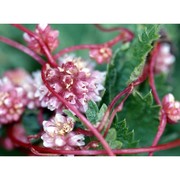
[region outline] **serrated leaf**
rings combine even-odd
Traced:
[[[86,112],[85,111],[86,116],[91,123],[96,124],[94,123],[98,122],[98,114],[99,110],[97,104],[94,102],[90,100],[88,103],[88,108]]]
[[[113,124],[113,128],[114,126],[117,130],[117,140],[118,140],[122,143],[122,147],[125,148],[129,148],[136,147],[138,143],[138,141],[134,139],[134,131],[129,131],[128,127],[127,126],[125,118],[123,121],[118,121],[117,117],[114,123]]]
[[[132,57],[134,62],[134,66],[135,66],[133,71],[130,76],[129,83],[130,83],[137,79],[141,74],[146,61],[147,56],[148,54],[152,49],[153,48],[152,43],[159,38],[159,25],[148,25],[144,27],[144,30],[141,35],[140,33],[138,40],[137,38],[135,42],[134,43],[132,50],[131,48],[132,53]],[[130,53],[131,55],[131,52]]]
[[[117,139],[117,134],[116,129],[112,128],[111,129],[110,128],[106,137],[106,140],[109,145],[112,149],[120,149],[122,146],[122,142],[117,140],[116,137]]]
[[[140,146],[146,146],[151,145],[152,142],[156,134],[159,122],[158,119],[160,107],[158,106],[154,106],[151,101],[147,100],[148,99],[152,96],[150,91],[147,95],[143,96],[140,92],[134,91],[134,93],[130,96],[126,102],[122,112],[118,114],[119,119],[126,118],[125,122],[119,122],[116,120],[113,125],[117,128],[117,126],[120,127],[118,132],[118,136],[123,143],[122,138],[125,140],[125,144],[127,143],[126,141],[128,138],[128,142],[131,138],[131,137],[135,136],[135,139],[138,139],[139,141]],[[130,129],[134,129],[135,133],[135,134],[132,132],[133,135],[127,133],[126,126],[126,121]]]

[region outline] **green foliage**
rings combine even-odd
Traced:
[[[117,133],[116,129],[112,128],[111,129],[110,128],[106,137],[106,140],[109,145],[112,149],[121,149],[122,145],[122,142],[117,140]]]
[[[122,112],[118,113],[118,119],[122,119],[126,118],[129,128],[135,130],[135,138],[139,140],[139,144],[140,146],[144,146],[151,145],[152,141],[156,134],[159,122],[158,120],[158,116],[160,108],[161,107],[153,105],[152,93],[150,92],[144,96],[135,90],[134,92],[128,99],[125,104]],[[116,128],[120,126],[121,122],[117,120],[113,123]],[[119,130],[118,134],[122,133]],[[129,135],[132,136],[134,135]]]
[[[97,104],[95,102],[91,101],[90,101],[88,103],[88,108],[86,112],[86,116],[87,118],[92,124],[96,124],[96,123],[98,119],[98,110],[99,112]]]
[[[38,111],[36,110],[26,110],[24,114],[23,115],[22,119],[22,123],[26,131],[27,135],[31,135],[36,134],[39,132],[40,132],[41,127],[40,126],[38,122],[37,115],[38,117]]]
[[[93,124],[96,124],[98,122],[102,119],[105,112],[107,108],[108,107],[104,104],[101,106],[100,111],[96,103],[90,100],[88,103],[88,108],[85,114],[86,114],[87,119]]]
[[[131,52],[129,54],[134,62],[133,61],[134,68],[133,72],[131,74],[129,82],[132,82],[138,78],[142,72],[142,70],[146,61],[148,53],[152,50],[153,46],[152,45],[153,42],[159,38],[159,26],[157,25],[148,25],[146,26],[145,26],[143,31],[134,42],[133,47],[131,50]]]
[[[117,118],[115,122],[113,125],[113,128],[114,126],[117,130],[117,140],[121,141],[122,143],[122,147],[125,148],[132,148],[137,146],[139,142],[138,140],[135,140],[134,135],[134,130],[129,130],[127,126],[127,123],[125,119],[122,121],[117,121]]]

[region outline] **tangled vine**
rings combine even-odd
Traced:
[[[57,155],[106,155],[113,156],[117,155],[147,153],[152,156],[154,152],[165,150],[180,146],[180,139],[158,145],[168,123],[176,124],[180,119],[180,102],[175,100],[174,96],[170,93],[166,94],[161,100],[156,89],[155,76],[161,73],[168,73],[174,63],[175,58],[171,51],[169,43],[162,41],[162,34],[158,32],[158,36],[149,40],[145,55],[141,61],[135,68],[131,75],[130,81],[126,84],[124,89],[117,93],[111,100],[109,104],[103,104],[102,100],[106,95],[105,83],[110,83],[111,79],[106,78],[107,72],[102,72],[98,70],[94,70],[92,60],[100,65],[107,64],[111,72],[110,66],[113,66],[113,52],[112,48],[120,42],[122,47],[129,46],[133,41],[136,35],[129,29],[119,27],[113,28],[105,28],[98,24],[94,26],[101,31],[109,33],[116,32],[119,34],[113,39],[101,44],[83,44],[65,48],[54,54],[53,52],[59,45],[59,31],[52,29],[50,25],[37,25],[34,31],[29,30],[25,26],[17,24],[11,25],[23,32],[27,47],[13,40],[0,36],[0,41],[22,51],[30,56],[42,66],[41,71],[36,71],[31,75],[23,69],[18,69],[6,71],[0,81],[0,125],[6,129],[6,137],[1,138],[1,143],[6,148],[12,149],[17,147],[30,155],[48,156]],[[148,81],[153,97],[159,109],[158,117],[159,121],[158,129],[151,146],[147,147],[122,148],[122,142],[111,139],[110,135],[113,131],[112,124],[117,121],[116,116],[121,113],[126,105],[126,100],[135,92],[137,87]],[[41,130],[36,134],[27,135],[26,131],[22,124],[22,118],[26,109],[32,110],[38,108],[38,113],[36,119]],[[86,61],[73,55],[68,54],[78,50],[88,50],[91,61]],[[45,120],[44,115],[47,110],[50,115],[48,120]],[[97,104],[102,105],[99,112]],[[152,28],[148,35],[151,36]]]

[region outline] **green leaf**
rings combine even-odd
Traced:
[[[159,119],[158,121],[160,107],[158,106],[153,105],[151,95],[152,97],[152,93],[150,92],[144,96],[137,91],[134,91],[132,95],[126,101],[123,109],[122,112],[118,113],[118,118],[121,119],[125,119],[127,120],[123,122],[116,120],[113,125],[116,129],[119,128],[118,132],[118,136],[122,142],[124,142],[129,148],[128,142],[133,142],[134,137],[139,140],[139,145],[142,146],[146,146],[151,145],[156,134],[159,122]],[[135,129],[135,135],[133,131],[128,135],[127,136],[126,121],[130,129]]]
[[[140,27],[137,27],[139,34],[138,38],[135,38],[134,42],[130,45],[125,44],[124,46],[122,43],[121,48],[120,48],[116,50],[110,63],[107,67],[107,73],[105,83],[105,88],[106,90],[104,95],[102,99],[102,102],[108,104],[112,101],[112,99],[130,83],[138,78],[142,72],[145,63],[147,58],[148,53],[152,50],[152,43],[156,40],[157,40],[159,36],[158,33],[159,30],[158,25],[147,25],[145,26],[139,26],[141,27],[140,31],[138,28]]]
[[[126,120],[125,119],[122,121],[118,121],[117,117],[114,123],[113,122],[113,127],[117,129],[117,140],[121,141],[122,143],[122,147],[125,148],[129,148],[136,147],[138,143],[138,142],[139,141],[135,140],[134,135],[134,131],[132,130],[130,131],[127,126]]]
[[[97,104],[94,102],[90,100],[88,103],[88,108],[85,114],[86,114],[87,119],[93,124],[97,124],[95,123],[98,122],[98,114],[99,110]]]
[[[159,25],[148,25],[144,27],[142,34],[140,34],[138,40],[137,38],[132,46],[131,52],[129,53],[133,61],[134,65],[134,69],[130,76],[129,83],[130,83],[137,79],[141,74],[147,58],[148,54],[152,49],[153,48],[152,43],[159,38]]]
[[[23,115],[22,119],[22,123],[26,131],[27,135],[31,135],[36,134],[40,131],[41,128],[38,122],[38,118],[37,120],[38,115],[38,111],[36,110],[26,110],[24,114]]]
[[[98,122],[101,121],[107,109],[107,105],[105,104],[103,104],[100,109],[97,115],[97,120]]]
[[[116,129],[112,128],[111,129],[110,128],[106,137],[106,140],[109,145],[112,149],[120,149],[122,146],[122,142],[118,140],[117,139],[117,134]]]

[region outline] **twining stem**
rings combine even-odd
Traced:
[[[92,131],[92,132],[102,144],[106,151],[110,156],[114,156],[114,154],[108,144],[103,137],[91,123],[86,119],[84,115],[79,112],[75,107],[70,104],[63,98],[57,93],[54,91],[46,80],[45,74],[46,66],[43,66],[41,76],[42,74],[42,79],[44,83],[50,92],[55,96],[66,106],[77,115],[77,116],[88,128],[88,129]]]
[[[110,128],[115,117],[117,113],[121,111],[123,108],[124,103],[127,99],[131,93],[132,91],[133,90],[129,91],[127,95],[126,95],[122,101],[113,111],[110,117],[110,119],[104,133],[103,137],[107,137],[105,136],[107,135]]]
[[[103,29],[100,25],[96,25],[97,28],[101,30],[107,32],[111,32],[115,30],[121,31],[120,32],[120,34],[119,34],[113,39],[107,42],[100,44],[90,44],[78,45],[70,47],[64,49],[59,51],[55,56],[54,54],[54,59],[58,59],[58,58],[66,53],[67,53],[79,50],[87,49],[91,49],[105,47],[111,47],[113,46],[122,40],[126,41],[126,42],[130,41],[134,38],[134,34],[129,30],[125,28],[121,28],[108,30],[104,28]],[[102,28],[99,28],[100,27]]]
[[[17,42],[7,38],[0,36],[0,41],[13,47],[20,50],[25,53],[29,55],[30,56],[40,64],[43,65],[45,64],[45,61],[33,51],[30,49]]]
[[[155,100],[158,105],[162,106],[162,104],[157,92],[156,89],[154,78],[154,68],[155,62],[157,58],[158,53],[160,48],[160,44],[158,43],[157,43],[152,52],[150,60],[149,69],[149,83],[152,90],[153,95]],[[158,127],[158,130],[155,137],[153,141],[153,144],[151,145],[155,146],[157,145],[161,137],[162,136],[166,126],[167,122],[167,118],[164,112],[162,110],[161,113],[160,123]],[[149,156],[151,156],[154,154],[151,152],[150,151]]]
[[[56,54],[54,55],[54,59],[57,59],[63,55],[67,53],[73,52],[74,51],[86,49],[90,49],[106,47],[111,47],[118,43],[119,41],[123,40],[124,36],[124,35],[121,34],[116,37],[114,39],[102,44],[88,44],[78,45],[66,48],[61,50]]]
[[[97,131],[102,131],[103,128],[107,121],[111,111],[113,107],[120,98],[131,90],[131,88],[133,87],[129,86],[122,91],[113,99],[108,107],[108,108],[105,113],[97,129],[99,130]]]
[[[128,85],[128,87],[127,87],[117,95],[114,98],[111,102],[102,119],[98,127],[98,131],[102,131],[102,130],[104,127],[107,121],[113,107],[117,102],[120,98],[126,94],[129,94],[128,97],[132,91],[133,91],[134,87],[139,85],[140,84],[145,81],[148,75],[148,70],[147,72],[148,67],[145,66],[142,73],[137,80],[136,80]],[[113,119],[110,120],[111,123],[112,123],[111,121],[113,121]],[[115,116],[115,112],[114,115],[112,116]]]
[[[155,61],[156,61],[160,46],[161,45],[157,44],[152,52],[151,59],[150,57],[149,72],[149,83],[152,90],[152,93],[154,97],[157,104],[160,105],[161,105],[161,102],[156,89],[154,79],[154,69]]]
[[[48,47],[47,46],[42,39],[33,32],[28,29],[25,27],[19,24],[14,24],[11,26],[13,26],[28,34],[30,36],[35,38],[39,43],[47,58],[49,63],[52,65],[50,66],[56,67],[58,66],[53,57],[49,51]]]
[[[11,128],[9,128],[8,134],[11,139],[14,143],[30,150],[33,148],[34,151],[36,151],[36,153],[32,151],[34,153],[37,155],[39,154],[40,155],[71,155],[69,154],[76,155],[86,155],[84,156],[91,155],[105,155],[107,154],[106,150],[57,150],[49,148],[40,147],[29,143],[20,141],[20,140],[15,137],[15,134],[12,133]],[[157,145],[159,146],[154,146],[139,148],[121,149],[116,149],[112,150],[113,153],[117,155],[130,154],[135,154],[153,152],[159,151],[166,150],[180,146],[180,139],[178,139],[176,140],[165,144]]]
[[[163,111],[162,109],[161,114],[160,123],[158,129],[158,131],[154,139],[152,146],[156,146],[158,143],[165,129],[167,122],[167,118],[164,112]],[[151,152],[150,151],[149,156],[152,156],[154,154]]]
[[[119,31],[123,32],[127,35],[126,39],[127,37],[126,41],[131,41],[134,37],[134,33],[128,29],[126,28],[121,27],[107,28],[104,27],[99,24],[95,24],[95,27],[104,32],[112,32]]]

